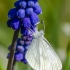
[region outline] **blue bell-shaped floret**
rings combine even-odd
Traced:
[[[21,34],[22,34],[26,36],[30,35],[30,31],[27,29],[21,28]]]
[[[18,52],[22,52],[23,54],[24,50],[24,47],[21,45],[17,45],[16,48],[17,53]]]
[[[15,30],[19,29],[20,27],[20,23],[19,19],[15,18],[16,19],[13,19],[11,23],[11,27]]]
[[[15,54],[15,59],[16,61],[20,61],[24,58],[23,53],[18,52],[16,53]]]
[[[20,7],[25,9],[27,4],[26,1],[22,1],[19,3]]]
[[[39,24],[39,19],[37,14],[33,12],[30,17],[31,22],[33,26],[37,26],[35,25]]]
[[[17,17],[20,18],[24,18],[25,16],[25,10],[23,9],[19,9],[17,12]]]
[[[33,12],[33,8],[27,8],[26,11],[26,15],[31,15]]]
[[[36,2],[33,9],[34,9],[34,11],[37,15],[42,14],[42,9],[38,3],[39,2]]]
[[[14,5],[18,10],[20,8],[20,4],[19,6],[20,1],[16,1],[14,4]]]
[[[22,23],[25,29],[26,28],[30,28],[31,27],[31,23],[30,18],[26,17],[22,20]]]
[[[28,1],[28,7],[34,7],[34,1]]]
[[[8,17],[12,19],[13,18],[16,16],[16,12],[17,12],[16,8],[11,9],[8,13]]]
[[[12,20],[10,18],[7,22],[7,26],[11,28],[11,24]]]

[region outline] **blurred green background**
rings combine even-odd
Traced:
[[[39,16],[40,18],[40,19],[44,20],[46,28],[45,32],[45,36],[48,40],[55,50],[56,52],[59,56],[63,64],[63,70],[70,70],[70,0],[39,0],[39,2],[42,8],[43,14]],[[8,52],[9,52],[7,48],[11,43],[13,35],[13,30],[9,29],[6,24],[6,23],[8,19],[7,14],[10,9],[14,7],[14,5],[13,5],[16,0],[0,0],[0,70],[6,70],[7,65],[7,61],[8,61],[6,57]],[[27,65],[22,64],[24,63],[17,63],[15,68],[17,68],[14,70],[31,70],[31,68]],[[42,28],[42,25],[40,25],[39,28]]]

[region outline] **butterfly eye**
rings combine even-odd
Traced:
[[[43,24],[44,24],[44,21],[43,20],[39,21]]]

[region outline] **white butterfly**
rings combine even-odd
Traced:
[[[41,30],[39,33],[38,31],[34,34],[34,38],[28,49],[26,53],[26,56],[25,56],[29,65],[35,70],[61,70],[62,68],[62,64],[59,58],[49,43],[44,36],[44,32]]]

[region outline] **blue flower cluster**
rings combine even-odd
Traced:
[[[14,3],[15,8],[11,9],[8,13],[9,20],[7,22],[7,26],[13,29],[14,30],[21,29],[20,32],[22,36],[22,37],[17,40],[17,44],[15,50],[16,51],[15,54],[14,59],[17,61],[21,61],[25,63],[27,63],[26,59],[25,58],[25,54],[28,48],[28,46],[31,42],[33,38],[32,35],[35,31],[36,29],[37,24],[39,24],[40,20],[39,22],[39,18],[38,15],[41,14],[42,14],[42,10],[38,2],[38,0],[19,0]],[[9,50],[10,52],[11,47],[10,45]],[[8,54],[8,59],[10,55],[11,54]]]
[[[14,4],[14,5],[16,8],[11,9],[8,13],[9,20],[7,22],[8,27],[12,28],[12,29],[16,30],[20,28],[21,28],[21,34],[25,34],[26,35],[31,32],[33,31],[31,30],[35,30],[34,29],[39,22],[39,20],[38,15],[42,13],[42,10],[39,4],[38,5],[38,0],[18,0],[20,1],[16,1]]]
[[[16,46],[15,51],[14,59],[17,61],[20,61],[26,64],[27,62],[25,58],[26,51],[27,51],[30,44],[33,38],[32,36],[23,36],[22,34],[21,38],[18,38]],[[10,56],[10,53],[9,52],[7,58],[11,57]],[[11,46],[9,46],[8,50],[9,49],[10,52]]]

